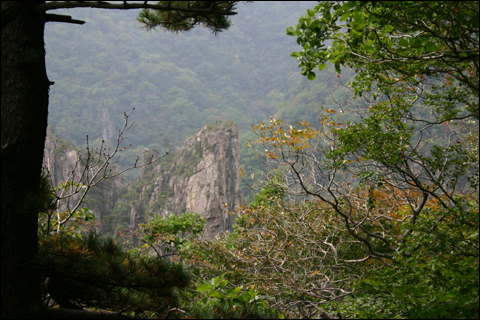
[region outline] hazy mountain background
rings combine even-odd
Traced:
[[[47,72],[50,80],[55,82],[50,91],[49,123],[62,138],[70,140],[79,147],[85,147],[87,134],[91,144],[99,146],[102,139],[110,140],[124,124],[123,114],[135,108],[131,120],[136,122],[126,136],[133,147],[124,153],[123,165],[131,165],[144,148],[156,149],[162,152],[169,146],[181,146],[185,138],[209,123],[220,120],[233,120],[240,126],[241,160],[247,174],[260,172],[260,167],[252,151],[246,147],[246,141],[256,139],[250,127],[272,116],[290,121],[307,119],[313,122],[319,115],[312,109],[321,105],[331,107],[332,92],[338,97],[346,91],[338,82],[333,68],[329,68],[311,81],[300,75],[295,58],[290,57],[291,52],[301,50],[294,37],[287,36],[285,29],[296,24],[299,17],[315,6],[317,2],[254,2],[238,5],[238,14],[232,18],[233,27],[215,36],[199,26],[189,33],[172,34],[157,30],[147,32],[136,22],[137,10],[68,9],[55,11],[87,22],[83,26],[61,23],[47,23],[45,32]],[[128,180],[138,178],[141,170],[133,170],[124,175]]]

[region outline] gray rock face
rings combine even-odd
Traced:
[[[52,186],[58,186],[65,182],[70,182],[74,181],[80,183],[85,184],[88,177],[85,173],[83,164],[79,161],[79,149],[64,141],[48,127],[45,143],[43,166],[43,170],[49,172],[51,179]],[[91,189],[79,208],[89,207],[95,215],[98,221],[104,220],[103,214],[110,212],[119,200],[120,196],[126,185],[120,176],[116,176],[105,181],[97,187]],[[61,190],[57,192],[57,196],[64,196],[77,191],[74,195],[58,202],[58,210],[63,212],[73,209],[80,200],[83,189],[73,187],[67,190]],[[113,170],[116,167],[112,166]]]
[[[81,175],[81,170],[75,166],[78,160],[78,151],[69,145],[66,145],[64,141],[52,131],[51,127],[48,127],[45,143],[43,162],[42,168],[44,172],[48,172],[50,175],[50,181],[53,187],[58,186],[62,183],[68,181],[72,181],[72,176],[77,177]],[[59,201],[57,210],[64,212],[74,206],[80,199],[80,194],[76,194],[69,198],[70,201]],[[62,189],[56,195],[61,195]],[[73,190],[68,190],[68,194]]]
[[[233,212],[243,201],[243,195],[239,185],[239,161],[240,155],[238,125],[226,122],[222,124],[208,125],[195,135],[187,138],[182,149],[172,151],[158,162],[143,168],[143,172],[140,181],[126,185],[119,176],[105,181],[99,186],[90,190],[81,207],[89,207],[97,217],[97,221],[102,221],[102,230],[112,232],[118,227],[109,217],[118,205],[125,206],[129,213],[130,228],[134,229],[141,223],[146,223],[155,213],[165,218],[169,213],[180,214],[187,212],[199,213],[207,219],[205,238],[211,238],[220,233],[231,230],[234,218],[228,212]],[[83,168],[78,161],[79,150],[63,141],[49,129],[45,144],[44,166],[51,174],[53,185],[59,185],[63,182],[72,180],[81,182]],[[66,201],[58,202],[59,210],[64,211],[74,206],[80,200],[80,192]],[[158,152],[145,149],[144,161],[150,160],[150,156],[158,157]]]
[[[228,212],[233,212],[236,206],[243,203],[243,195],[239,185],[239,162],[240,154],[238,128],[233,122],[213,125],[208,125],[195,135],[188,138],[181,149],[168,155],[153,167],[145,169],[142,177],[144,186],[141,193],[139,201],[132,205],[130,224],[132,228],[148,219],[153,213],[157,213],[164,217],[171,213],[180,214],[186,212],[193,212],[203,215],[207,220],[207,224],[205,237],[211,238],[220,233],[230,230],[234,219]]]
[[[115,126],[110,117],[110,116],[109,112],[107,108],[103,108],[102,111],[102,138],[105,142],[115,136]]]

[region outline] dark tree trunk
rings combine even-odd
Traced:
[[[1,318],[28,318],[40,310],[40,286],[39,275],[34,263],[34,259],[37,252],[37,223],[38,207],[34,200],[38,192],[47,122],[49,81],[46,74],[44,40],[44,14],[36,10],[37,5],[45,1],[24,1],[13,4],[20,7],[21,14],[2,29],[1,34],[1,202]]]

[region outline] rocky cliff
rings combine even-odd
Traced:
[[[85,176],[84,167],[79,160],[79,154],[80,150],[71,143],[63,140],[60,137],[51,127],[48,127],[45,143],[43,166],[43,172],[49,172],[52,186],[59,186],[65,182],[70,182],[74,181],[84,183],[81,178]],[[126,186],[121,177],[117,176],[103,182],[89,191],[87,196],[82,203],[81,208],[89,207],[95,215],[98,221],[104,220],[104,216],[112,210],[119,199]],[[64,212],[69,208],[72,209],[80,199],[82,193],[77,193],[68,199],[58,202],[58,210]],[[71,193],[72,189],[69,189],[66,194]],[[60,195],[60,191],[56,193]]]
[[[185,212],[192,212],[199,213],[207,219],[206,237],[211,238],[220,233],[230,230],[233,222],[233,216],[229,215],[227,211],[234,211],[236,206],[243,203],[243,194],[239,187],[239,160],[240,152],[239,145],[238,126],[231,122],[226,122],[207,125],[195,135],[188,137],[180,150],[172,151],[159,162],[144,169],[142,177],[136,184],[139,192],[137,199],[131,203],[130,228],[147,221],[155,212],[164,217],[171,213],[178,214]]]

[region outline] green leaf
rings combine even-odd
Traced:
[[[351,24],[351,26],[354,30],[359,31],[360,31],[365,27],[365,23],[360,22],[356,21],[353,21]]]
[[[309,73],[308,71],[308,79],[312,81],[316,78],[316,74],[315,73],[310,71]]]
[[[293,52],[289,55],[292,57],[300,57],[300,56],[297,52]]]
[[[343,14],[340,19],[341,22],[345,21],[351,14],[351,12],[347,12]]]
[[[228,280],[224,280],[217,286],[221,289],[222,289],[228,284]]]
[[[369,53],[372,54],[374,53],[375,49],[374,47],[366,45],[367,46],[363,46],[363,49]]]
[[[425,44],[425,49],[429,52],[433,52],[437,50],[437,46],[432,42],[431,43],[430,41]]]
[[[232,293],[236,293],[235,294],[241,291],[242,287],[243,286],[239,286],[237,287],[234,289],[233,289]]]
[[[199,292],[201,292],[209,290],[214,288],[213,284],[205,283],[201,285],[197,288],[198,293]]]
[[[363,12],[356,11],[353,15],[354,21],[352,21],[351,26],[354,29],[358,31],[362,30],[364,28],[365,24],[365,17]]]
[[[404,38],[400,38],[399,42],[401,46],[406,47],[410,46],[409,45],[409,42]]]
[[[341,73],[340,64],[341,63],[335,62],[335,69],[338,74],[339,74]]]
[[[205,297],[201,299],[198,303],[199,304],[203,305],[203,306],[207,305],[209,299],[207,298],[209,297]]]
[[[219,283],[223,280],[224,275],[220,276],[222,277],[218,277],[218,276],[213,279],[213,282],[210,282],[216,287],[217,287]]]
[[[294,28],[292,27],[288,27],[286,30],[287,35],[292,36],[296,36],[297,34]]]
[[[214,290],[215,291],[210,292],[209,296],[212,297],[221,299],[225,297],[219,292]]]
[[[321,64],[319,66],[320,71],[321,70],[325,70],[327,66],[326,65],[325,63]]]
[[[383,27],[382,30],[383,33],[390,33],[396,28],[392,25],[387,25]]]

